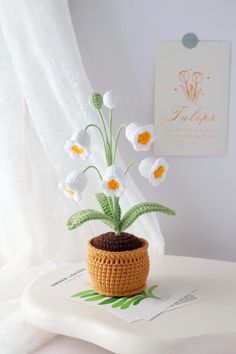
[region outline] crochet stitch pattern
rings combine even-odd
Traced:
[[[88,271],[91,277],[93,290],[103,295],[110,296],[124,296],[133,295],[138,293],[145,289],[147,276],[149,271],[148,243],[145,239],[139,238],[143,245],[143,246],[137,249],[131,251],[113,252],[103,251],[92,246],[92,240],[88,241],[88,255],[87,259]]]

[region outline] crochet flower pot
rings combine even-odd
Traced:
[[[112,251],[96,248],[94,245],[107,248],[108,244],[105,242],[103,243],[95,242],[100,236],[88,240],[87,267],[91,278],[93,290],[100,294],[108,296],[127,296],[137,294],[145,289],[147,276],[149,271],[148,243],[145,239],[139,238],[135,238],[139,241],[134,245],[135,249],[120,251]],[[124,239],[123,248],[132,248],[131,236],[128,241]],[[122,240],[123,235],[119,236],[113,236],[121,240]],[[114,248],[118,249],[119,247],[116,247],[116,243],[114,241]],[[122,242],[117,241],[120,246]],[[125,236],[129,236],[129,234],[125,234]]]
[[[134,122],[128,125],[122,124],[117,131],[114,141],[112,136],[113,128],[113,109],[117,106],[116,97],[113,91],[108,91],[102,96],[94,91],[89,98],[89,105],[98,113],[100,124],[89,124],[81,131],[75,132],[65,144],[64,148],[72,159],[85,160],[90,156],[90,137],[88,133],[88,129],[96,129],[103,145],[106,168],[103,172],[94,165],[90,165],[83,169],[74,170],[66,177],[65,181],[59,184],[59,189],[63,191],[64,195],[79,204],[79,210],[68,219],[67,226],[71,231],[89,221],[100,220],[113,231],[98,236],[91,239],[88,244],[87,264],[94,290],[102,295],[115,296],[133,295],[142,291],[145,287],[149,269],[148,249],[148,241],[125,232],[140,217],[144,214],[152,212],[158,212],[170,215],[175,215],[175,211],[155,202],[142,202],[131,207],[124,213],[119,200],[126,191],[126,174],[138,163],[131,163],[125,169],[117,166],[116,161],[117,148],[121,132],[125,127],[125,134],[135,151],[144,152],[148,151],[155,139],[154,128],[152,124],[144,125]],[[138,169],[141,175],[155,187],[159,186],[166,178],[168,171],[168,165],[163,158],[146,157],[138,165]],[[94,170],[98,175],[101,192],[95,194],[100,210],[88,209],[81,210],[82,193],[86,186],[88,181],[86,174],[90,170]],[[109,111],[109,115],[107,123],[102,110],[104,105]]]

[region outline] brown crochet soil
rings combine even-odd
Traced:
[[[143,244],[141,240],[137,237],[131,234],[125,232],[119,233],[121,234],[117,235],[113,232],[108,232],[95,237],[91,242],[91,243],[95,248],[108,251],[118,252],[134,250],[143,246]]]

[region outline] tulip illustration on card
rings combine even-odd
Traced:
[[[179,73],[179,78],[181,82],[180,87],[185,95],[187,100],[192,102],[197,103],[199,97],[202,92],[202,88],[200,84],[203,78],[203,73],[198,71],[191,72],[187,70],[181,70]]]
[[[228,111],[229,89],[230,55],[230,43],[223,41],[200,41],[196,47],[192,49],[188,49],[183,46],[181,41],[160,41],[157,46],[156,61],[155,94],[155,111],[156,139],[155,150],[157,155],[168,156],[166,155],[181,156],[221,155],[226,153],[227,149]]]

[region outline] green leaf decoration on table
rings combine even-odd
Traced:
[[[161,205],[156,203],[144,202],[136,205],[129,210],[123,217],[120,223],[120,230],[123,231],[127,229],[128,227],[132,225],[137,218],[144,214],[152,212],[160,212],[169,215],[175,215],[175,213],[173,210]]]
[[[95,292],[90,293],[92,292],[88,293],[90,294],[85,294],[81,296],[81,298],[85,298],[97,295],[97,293]]]
[[[75,298],[78,297],[84,299],[84,301],[89,302],[97,301],[102,300],[101,302],[98,302],[98,305],[107,305],[112,304],[111,306],[114,310],[115,308],[124,310],[129,308],[131,305],[136,306],[140,304],[140,302],[148,298],[157,299],[155,300],[160,300],[161,298],[153,294],[154,290],[159,286],[157,285],[153,285],[148,289],[138,294],[133,296],[121,297],[109,297],[102,295],[99,294],[90,289],[73,294],[71,297]]]
[[[99,93],[96,92],[92,93],[89,97],[89,103],[92,108],[98,110],[100,110],[103,104],[103,99],[101,95]]]
[[[113,218],[113,214],[111,206],[112,201],[110,197],[110,199],[103,193],[96,193],[96,197],[101,208],[104,214],[105,214],[109,217]]]
[[[88,298],[85,300],[86,302],[97,301],[102,299],[105,297],[103,295],[95,294],[97,295],[93,295],[93,296]]]
[[[134,306],[138,305],[143,299],[143,297],[139,297],[141,298],[135,299],[135,301],[133,303]]]
[[[149,288],[146,292],[149,296],[156,296],[152,294],[154,293],[153,292],[158,286],[157,285],[153,285],[153,286]],[[155,297],[159,299],[161,298],[157,297]]]
[[[110,297],[105,300],[99,303],[99,305],[104,305],[112,303],[118,300],[119,299],[121,298],[118,297]]]
[[[102,213],[92,209],[84,209],[84,210],[77,212],[70,217],[67,223],[67,226],[69,230],[72,230],[86,222],[92,220],[100,220],[107,224],[109,226],[113,228],[114,227],[114,223],[112,218]]]
[[[118,301],[116,301],[116,303],[112,305],[112,308],[118,308],[122,306],[129,298],[130,297],[123,297],[118,299],[120,300]]]
[[[88,290],[86,290],[76,293],[70,297],[83,297],[85,295],[89,294],[94,293],[94,291],[90,289]]]
[[[132,297],[128,299],[126,299],[128,300],[119,307],[122,309],[127,309],[138,299],[142,299],[140,298],[144,299],[146,297],[139,296],[136,296]]]

